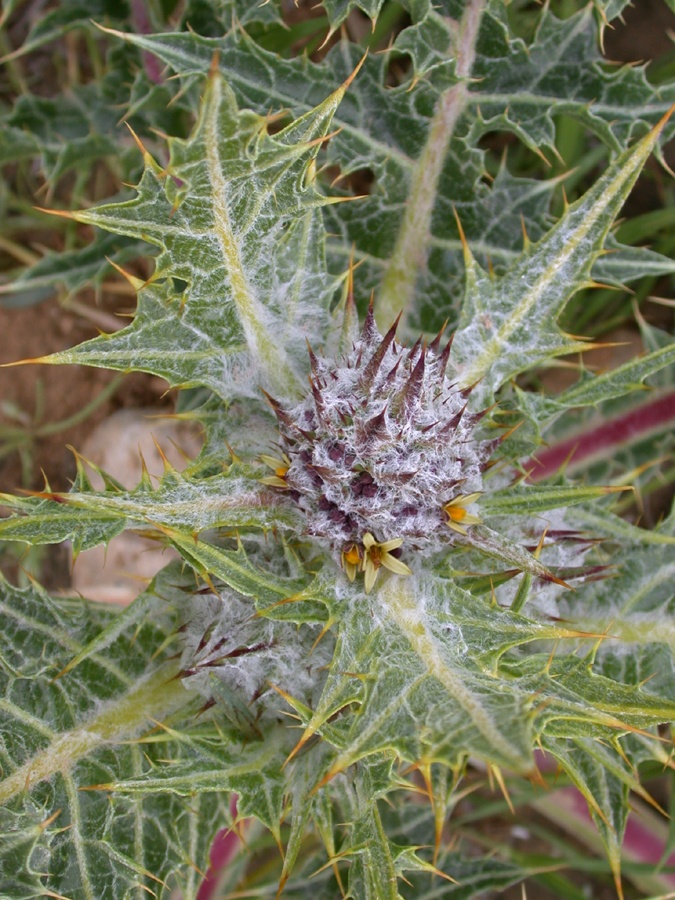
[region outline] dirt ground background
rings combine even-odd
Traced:
[[[31,436],[41,425],[65,421],[76,415],[119,376],[103,370],[66,366],[25,365],[0,370],[0,443],[4,425],[16,425],[7,414],[9,408],[18,409],[25,420],[26,432],[22,458],[16,450],[0,458],[0,491],[13,492],[20,488],[37,489],[43,485],[43,473],[54,490],[66,490],[75,471],[74,458],[67,445],[81,448],[88,436],[105,418],[118,409],[157,407],[171,411],[175,398],[161,379],[137,373],[123,377],[111,396],[82,421],[46,435]],[[117,316],[133,307],[133,298],[104,290],[96,298],[93,291],[79,295],[79,310],[68,309],[57,297],[27,308],[0,308],[0,364],[42,356],[73,346],[96,335],[100,326],[109,331],[116,320],[122,328],[126,320]],[[625,22],[606,32],[605,47],[609,59],[628,62],[656,59],[672,50],[675,31],[675,16],[662,0],[638,0],[625,13]],[[660,170],[658,179],[645,180],[634,192],[629,202],[630,213],[634,215],[661,206],[657,182],[667,176]],[[43,573],[48,587],[55,587],[68,582],[68,564],[65,552],[55,549],[52,562]],[[42,394],[42,420],[31,424]],[[656,292],[667,295],[670,286],[664,283]]]

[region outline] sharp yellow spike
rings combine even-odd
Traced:
[[[562,185],[561,188],[562,192],[563,206],[564,213],[568,212],[570,205],[567,197],[566,192],[564,185]]]
[[[77,213],[69,211],[61,210],[50,209],[37,206],[32,207],[37,211],[42,212],[46,214],[64,218],[69,219],[77,220]]]
[[[355,304],[354,295],[354,272],[356,267],[354,262],[355,252],[355,244],[352,242],[350,253],[347,280],[347,295],[346,300],[348,304]]]
[[[545,539],[548,529],[548,524],[544,529],[542,533],[541,537],[535,550],[533,553],[534,559],[539,559],[541,552],[543,548]]]
[[[268,112],[264,117],[264,124],[266,129],[270,125],[274,124],[285,119],[290,115],[290,111],[287,107],[276,112]]]
[[[330,867],[334,867],[338,862],[348,858],[351,854],[351,850],[349,850],[334,854],[319,868],[312,872],[310,877],[313,877],[321,873]]]
[[[493,772],[495,778],[511,812],[511,814],[515,816],[515,810],[503,777],[501,770],[494,764],[490,767]]]
[[[143,454],[141,447],[139,445],[138,450],[141,466],[141,482],[143,482],[151,484],[151,480],[149,470],[148,472],[146,461]]]
[[[321,144],[340,134],[343,128],[339,128],[334,131],[323,136],[318,137],[309,141],[304,142],[302,145],[303,148],[307,149]]]
[[[527,233],[525,221],[523,214],[521,213],[520,220],[521,218],[521,228],[523,239],[523,246],[524,252],[528,250],[531,244],[529,237]]]
[[[368,194],[349,196],[340,197],[340,196],[322,198],[325,205],[334,205],[342,203],[348,203],[357,201],[362,199],[366,199],[370,196]]]
[[[338,766],[331,769],[311,791],[310,796],[314,795],[324,786],[343,771],[345,767]]]
[[[37,364],[54,365],[59,364],[49,356],[43,356],[41,357],[28,358],[7,363],[0,364],[0,368],[7,368],[25,365]]]
[[[329,618],[316,639],[313,643],[310,649],[309,654],[310,656],[314,650],[333,625],[335,621]]]
[[[458,214],[456,208],[453,203],[453,213],[457,226],[462,247],[465,263],[473,262],[473,256],[470,249]]]
[[[156,449],[162,461],[164,468],[164,474],[171,472],[172,473],[176,472],[175,468],[172,465],[166,456],[162,448],[158,442],[154,435],[152,435],[152,439]]]
[[[427,863],[424,867],[424,871],[429,872],[434,875],[439,877],[454,884],[458,884],[459,882],[450,876],[439,869],[433,864]]]
[[[298,705],[298,703],[289,693],[285,691],[281,688],[276,685],[269,683],[269,687],[278,693],[281,697],[287,701],[289,705],[295,709]]]
[[[124,122],[131,135],[137,147],[143,156],[144,158],[148,158],[152,161],[155,166],[157,165],[152,156],[132,127],[130,126],[128,122]]]
[[[275,896],[275,900],[280,900],[284,888],[289,878],[291,873],[285,870],[281,874],[279,882]]]
[[[326,36],[324,40],[317,50],[321,51],[326,46],[328,42],[336,32],[336,29],[329,28]]]
[[[43,832],[59,817],[63,809],[59,809],[50,816],[45,820],[38,826],[40,831]]]
[[[230,444],[225,440],[225,444],[230,454],[231,458],[231,464],[241,463],[241,459],[236,453]]]
[[[416,86],[419,82],[420,80],[420,76],[418,75],[414,75],[409,86],[407,90],[407,92],[411,92]]]
[[[545,790],[548,788],[547,784],[539,768],[535,765],[531,771],[528,776],[531,783]]]
[[[550,674],[550,668],[554,659],[558,644],[557,640],[552,648],[547,661],[544,667],[543,673]]]
[[[307,726],[303,734],[282,765],[282,770],[302,748],[307,741],[316,733],[318,726]]]
[[[269,606],[262,612],[258,612],[254,613],[253,618],[264,617],[268,611],[272,610],[287,604],[299,602],[305,598],[302,591],[297,594],[283,599]],[[282,689],[278,689],[280,693]]]
[[[195,871],[202,879],[206,879],[206,872],[201,869],[197,866],[195,862],[189,859],[186,859],[187,865]]]
[[[537,147],[531,147],[530,145],[529,149],[533,151],[544,163],[550,169],[552,166],[551,162],[547,158],[543,152]]]

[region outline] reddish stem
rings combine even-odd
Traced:
[[[662,431],[667,424],[675,423],[675,392],[670,392],[653,401],[614,418],[600,422],[586,431],[540,451],[524,463],[525,469],[530,471],[529,480],[534,482],[542,480],[554,474],[564,467],[569,471],[594,458],[611,458],[613,452],[644,437],[651,432]]]
[[[142,0],[132,0],[131,5],[131,19],[133,23],[135,31],[140,34],[150,34],[154,32],[147,10],[147,4]],[[148,77],[154,84],[161,84],[164,80],[162,73],[162,66],[154,55],[147,51],[143,51],[142,56],[144,67]]]
[[[220,877],[229,864],[241,850],[242,842],[237,832],[232,827],[218,831],[214,839],[211,850],[207,874],[198,891],[196,900],[214,900],[217,894]],[[233,794],[230,803],[230,811],[233,821],[236,821],[237,813],[237,795]]]
[[[622,855],[628,860],[643,864],[653,865],[655,870],[659,864],[669,867],[675,866],[675,853],[671,853],[667,860],[663,860],[665,846],[648,826],[644,824],[636,814],[631,812],[627,820],[622,847]],[[563,797],[568,801],[574,816],[582,821],[591,822],[592,818],[589,812],[587,802],[580,792],[574,787],[565,787],[558,792],[558,796]],[[668,873],[660,873],[659,877],[675,888],[675,875]]]

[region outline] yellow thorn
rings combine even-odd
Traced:
[[[42,212],[46,214],[60,217],[68,219],[77,219],[77,214],[69,211],[61,210],[57,210],[44,208],[37,206],[32,207],[37,211]]]
[[[497,782],[504,797],[511,812],[511,814],[515,816],[515,810],[505,783],[501,770],[494,764],[490,767],[493,770],[495,779]]]
[[[414,75],[409,86],[406,91],[407,92],[411,92],[416,86],[419,82],[420,80],[420,76],[416,74],[417,75]]]
[[[303,734],[282,765],[282,770],[300,750],[304,745],[316,732],[317,727],[307,726]]]
[[[321,51],[326,45],[331,38],[335,33],[336,29],[330,29],[330,27],[325,38],[321,45],[319,46],[318,50]]]
[[[109,257],[104,257],[114,269],[125,278],[128,283],[137,291],[146,286],[149,282],[138,278],[131,273],[127,271],[115,262]]]
[[[202,577],[204,581],[207,586],[216,597],[220,596],[218,591],[215,586],[211,578],[209,573],[203,572],[201,577]]]
[[[539,148],[533,147],[529,147],[545,164],[547,167],[551,168],[551,164],[544,154]]]
[[[301,601],[304,599],[303,592],[288,597],[276,602],[270,606],[266,607],[264,611],[254,613],[253,618],[264,617],[265,613],[287,604]]]
[[[289,705],[295,708],[295,704],[291,695],[276,685],[270,683],[269,686],[275,691],[284,699],[289,703]]]
[[[454,884],[458,884],[459,882],[447,874],[437,868],[435,865],[426,863],[425,867],[425,871],[429,871],[434,875],[442,878]]]
[[[364,64],[366,59],[368,55],[368,49],[366,51],[361,59],[358,63],[353,71],[343,83],[340,88],[341,91],[346,91],[349,87]],[[328,37],[325,39],[328,40]]]
[[[364,195],[327,197],[322,198],[325,205],[335,205],[341,203],[348,203],[358,201],[362,199],[366,199],[370,196],[367,194]]]
[[[61,813],[62,809],[60,808],[50,816],[38,826],[40,831],[44,832]]]
[[[333,767],[310,792],[310,796],[315,795],[318,791],[335,777],[341,773],[344,769],[341,767]]]
[[[521,228],[523,239],[523,247],[524,251],[528,250],[531,242],[527,233],[525,221],[523,214],[521,212]]]
[[[544,529],[540,539],[536,548],[533,554],[535,559],[539,559],[541,551],[544,545],[544,541],[549,527],[548,524]]]
[[[456,208],[453,203],[453,213],[457,226],[465,260],[465,262],[472,259],[472,255],[458,214]]]
[[[7,363],[0,364],[0,368],[7,368],[32,364],[38,364],[55,365],[60,364],[47,356],[41,357],[29,358]]]
[[[564,212],[567,213],[569,209],[570,205],[567,197],[566,192],[564,185],[562,185],[561,188],[562,192],[563,206]]]
[[[153,433],[152,439],[156,449],[161,459],[164,466],[164,473],[171,472],[175,472],[174,468],[166,456],[163,450],[157,440]]]
[[[145,159],[147,157],[154,161],[153,157],[144,145],[139,137],[134,130],[127,121],[123,124],[125,124],[129,131],[137,147]]]
[[[237,455],[229,443],[226,441],[224,441],[231,456],[232,464],[241,463],[241,458],[237,456]]]
[[[150,474],[147,468],[147,465],[141,448],[139,444],[138,451],[141,464],[141,482],[146,481],[150,482]]]
[[[670,106],[670,107],[667,111],[657,123],[652,130],[652,132],[657,133],[662,130],[665,125],[671,117],[675,111],[675,103]]]
[[[324,626],[316,639],[313,643],[308,654],[311,655],[316,647],[328,632],[334,623],[335,620],[329,619]]]
[[[557,641],[556,641],[550,652],[547,662],[544,667],[543,672],[548,675],[550,672],[550,668],[554,658],[558,643]]]
[[[305,148],[310,148],[314,146],[319,145],[326,141],[327,141],[340,134],[343,128],[339,128],[334,131],[327,134],[305,142],[302,146]]]

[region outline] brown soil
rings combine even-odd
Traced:
[[[74,417],[119,376],[115,373],[99,369],[71,366],[23,365],[0,369],[0,454],[7,438],[7,428],[17,429],[17,421],[6,414],[9,403],[25,417],[21,448],[0,457],[0,492],[14,493],[22,489],[41,489],[46,478],[53,490],[67,490],[75,473],[74,456],[67,447],[81,448],[91,431],[105,418],[120,408],[172,407],[173,400],[163,379],[141,373],[125,375],[113,394],[82,420],[46,435],[40,435],[40,428]],[[41,356],[73,346],[97,335],[97,329],[79,314],[64,310],[55,298],[39,305],[21,309],[0,309],[0,364]],[[40,573],[44,586],[52,590],[70,585],[69,556],[64,547],[50,547],[45,549]],[[12,580],[16,579],[21,553],[0,559],[0,570]],[[41,405],[42,411],[38,422],[35,417]]]
[[[606,55],[609,59],[624,62],[642,62],[656,59],[672,50],[673,46],[671,35],[675,26],[675,14],[663,0],[640,0],[626,7],[620,20],[615,20],[605,33],[604,43]]]
[[[124,407],[163,406],[169,409],[172,399],[163,396],[168,386],[162,379],[140,373],[127,374],[114,394],[81,422],[50,435],[33,437],[32,433],[49,423],[56,423],[74,416],[118,376],[114,372],[76,366],[57,366],[26,365],[0,369],[0,395],[3,404],[13,404],[27,417],[24,451],[32,462],[32,473],[28,481],[24,479],[19,454],[15,452],[0,461],[0,490],[13,491],[19,488],[35,489],[43,485],[42,471],[54,490],[66,490],[75,471],[74,459],[67,446],[79,447],[94,427],[111,412]],[[96,335],[96,329],[79,315],[62,309],[55,299],[24,309],[0,309],[0,363],[4,364],[46,355],[75,345]],[[41,421],[30,423],[35,414],[39,392],[43,393],[43,412]],[[0,409],[0,440],[3,426],[17,425]]]

